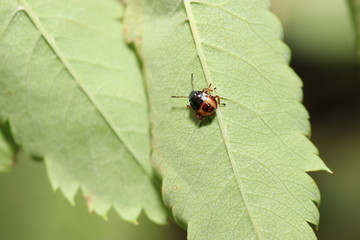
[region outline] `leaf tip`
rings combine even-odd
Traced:
[[[101,217],[105,220],[103,221],[107,221],[105,222],[109,221],[108,217],[105,213],[105,215],[101,215]]]
[[[137,220],[134,220],[130,222],[135,225],[139,225],[139,222]]]
[[[323,170],[331,174],[333,174],[333,171],[326,166],[324,167],[327,167]]]

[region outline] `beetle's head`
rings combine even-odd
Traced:
[[[191,91],[189,95],[189,100],[191,100],[198,95],[197,94],[195,91]]]

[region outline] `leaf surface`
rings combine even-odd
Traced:
[[[16,142],[22,145],[28,154],[44,158],[53,189],[59,188],[71,202],[78,189],[82,189],[89,208],[104,216],[111,206],[126,220],[135,222],[142,208],[153,221],[160,223],[165,222],[165,214],[153,176],[149,160],[150,148],[147,102],[141,75],[136,57],[123,41],[120,19],[122,11],[121,5],[115,1],[85,0],[66,1],[26,0],[13,1],[0,0],[1,9],[0,20],[0,116],[11,123],[12,129]],[[5,94],[11,90],[11,95]]]
[[[153,140],[153,161],[157,171],[163,177],[163,198],[172,211],[176,220],[188,229],[188,239],[316,239],[315,235],[308,222],[318,225],[319,213],[314,203],[320,203],[319,189],[306,171],[329,170],[318,156],[317,150],[307,138],[310,134],[308,114],[302,104],[302,82],[288,65],[290,53],[286,45],[281,41],[282,31],[279,21],[269,10],[269,0],[198,0],[194,1],[140,0],[127,2],[125,28],[130,30],[126,37],[137,43],[137,49],[142,59],[150,97]],[[226,103],[226,107],[219,107],[210,124],[205,118],[201,127],[193,112],[185,107],[189,102],[185,99],[171,99],[170,96],[179,95],[187,96],[192,88],[190,77],[193,72],[195,77],[195,90],[200,90],[210,84],[218,89],[212,94],[221,96],[221,102]],[[133,10],[141,5],[141,11]]]

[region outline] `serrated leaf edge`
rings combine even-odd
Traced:
[[[232,168],[233,172],[235,176],[239,191],[244,203],[246,209],[248,214],[247,214],[254,230],[257,239],[262,239],[254,221],[251,211],[248,206],[248,201],[246,196],[244,193],[244,188],[242,184],[241,178],[237,170],[237,165],[232,153],[231,148],[230,142],[226,126],[223,120],[222,114],[220,108],[216,108],[217,119],[221,133]],[[183,0],[188,21],[190,26],[191,34],[192,34],[196,49],[200,62],[203,71],[208,85],[213,83],[210,72],[202,46],[202,42],[200,36],[192,10],[191,3],[200,4],[209,6],[216,7],[216,5],[194,0]],[[258,114],[257,114],[263,123],[271,130],[274,135],[278,137],[278,136],[271,128],[265,120]],[[324,168],[319,170],[324,170],[330,173],[333,173],[324,163]],[[291,148],[286,145],[280,137],[279,139],[283,144],[283,145],[293,152]],[[302,134],[309,137],[309,134],[303,133]],[[233,13],[229,13],[226,9],[229,14],[235,15]],[[309,171],[317,171],[313,169]],[[247,109],[251,112],[253,110]],[[309,172],[308,171],[304,170],[305,172]],[[314,182],[315,186],[317,184]]]
[[[118,139],[126,148],[131,154],[136,161],[138,165],[142,168],[145,173],[151,176],[151,173],[144,168],[138,159],[129,145],[124,141],[121,133],[117,131],[113,126],[114,126],[113,122],[108,118],[105,112],[97,103],[94,97],[87,88],[84,83],[73,68],[69,62],[63,54],[61,50],[56,43],[55,39],[51,38],[47,31],[41,23],[38,17],[27,3],[26,0],[18,0],[21,5],[19,6],[18,11],[24,11],[31,20],[38,30],[55,54],[63,64],[65,68],[92,104],[99,113],[105,122]]]
[[[0,29],[0,37],[2,37],[14,17],[17,13],[22,12],[26,14],[44,39],[63,65],[78,86],[101,116],[110,129],[115,135],[118,140],[124,145],[126,149],[132,156],[138,165],[149,178],[154,179],[153,175],[151,170],[147,170],[141,163],[129,145],[123,139],[122,134],[113,127],[114,125],[112,121],[107,116],[105,112],[97,103],[97,102],[73,68],[70,63],[65,57],[53,38],[48,33],[38,17],[29,5],[26,0],[18,0],[18,7],[12,13],[8,19],[3,29]],[[81,189],[82,194],[85,198],[87,195],[79,182],[75,180],[74,182],[76,185],[71,192],[67,192],[62,188],[60,184],[53,181],[50,174],[47,170],[51,185],[54,191],[60,190],[65,197],[67,198],[71,205],[75,206],[74,195]],[[159,221],[148,214],[144,206],[139,206],[151,220],[159,224],[165,224],[163,220]],[[113,204],[112,202],[108,202],[109,207],[108,207],[105,212],[99,212],[95,210],[95,212],[101,216],[106,220],[107,218],[106,214]],[[124,218],[119,211],[119,215],[125,220],[137,224],[137,220]],[[91,213],[93,206],[88,205],[88,209]],[[11,126],[11,120],[9,115],[8,120]],[[43,157],[46,162],[47,157],[46,155]],[[21,143],[16,143],[21,146]]]
[[[229,138],[225,124],[222,117],[220,108],[216,109],[217,118],[221,131],[223,139],[227,152],[232,168],[233,172],[235,176],[240,195],[243,200],[247,213],[257,238],[260,239],[260,234],[257,229],[255,221],[252,217],[251,211],[248,206],[248,201],[246,196],[244,193],[244,189],[241,181],[240,176],[237,170],[237,166],[234,158],[232,154]],[[195,44],[196,48],[203,71],[208,85],[213,83],[210,72],[201,43],[200,37],[194,17],[191,6],[191,0],[184,0],[184,4],[190,27]]]

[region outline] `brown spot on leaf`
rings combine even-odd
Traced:
[[[84,199],[85,199],[88,210],[91,214],[92,210],[91,205],[91,199],[92,201],[91,196],[85,195],[84,194]]]

